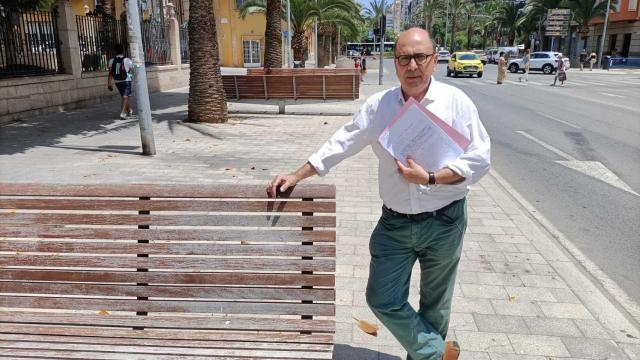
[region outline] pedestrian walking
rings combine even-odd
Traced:
[[[591,53],[589,57],[590,71],[593,71],[593,67],[597,60],[597,54],[595,52],[591,52]]]
[[[502,84],[506,77],[506,65],[505,54],[504,52],[500,52],[499,56],[498,67],[498,71],[497,84]]]
[[[556,59],[556,75],[555,75],[553,84],[550,85],[555,86],[556,86],[556,83],[559,79],[560,83],[560,87],[564,85],[564,81],[566,81],[566,74],[564,60],[561,54],[558,54],[558,55]]]
[[[366,292],[366,300],[372,311],[408,352],[407,360],[457,360],[461,349],[456,342],[445,342],[448,330],[455,279],[467,222],[466,197],[469,185],[475,183],[490,170],[490,140],[481,122],[475,104],[461,91],[432,77],[438,58],[429,33],[424,29],[412,28],[398,35],[395,51],[395,67],[401,86],[382,91],[370,97],[351,121],[338,130],[305,164],[293,173],[277,176],[268,183],[267,192],[274,197],[278,191],[283,192],[304,179],[314,175],[324,176],[343,160],[356,154],[367,146],[371,146],[379,161],[379,191],[383,204],[381,217],[370,238],[369,247],[371,254],[370,272]],[[409,98],[413,98],[469,139],[471,144],[463,155],[440,169],[427,169],[407,158],[408,167],[394,158],[378,143],[378,138]],[[420,306],[417,312],[409,305],[408,298],[411,272],[416,260],[420,265]],[[446,149],[428,149],[435,153]]]
[[[524,53],[524,55],[522,61],[524,68],[524,78],[526,82],[528,82],[528,78],[530,66],[530,49],[526,49]],[[523,78],[522,75],[519,79],[520,83],[521,82]]]
[[[585,49],[582,49],[581,53],[579,54],[580,70],[581,71],[583,71],[584,66],[587,60],[587,54]]]
[[[363,74],[361,68],[362,64],[361,63],[361,58],[359,57],[355,57],[354,60],[354,66],[357,71],[358,71],[360,82],[364,81],[363,80]]]
[[[366,75],[367,69],[366,50],[367,49],[363,49],[362,53],[361,68],[361,81],[364,81],[364,76]]]
[[[125,119],[129,116],[133,116],[133,112],[129,104],[129,99],[132,95],[132,78],[133,68],[131,59],[130,59],[124,55],[124,48],[122,44],[116,44],[114,47],[115,57],[110,59],[108,62],[109,75],[108,76],[108,88],[111,92],[113,90],[112,83],[113,81],[121,96],[121,108],[120,119]]]

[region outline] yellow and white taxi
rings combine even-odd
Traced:
[[[451,57],[448,62],[447,69],[447,76],[449,77],[453,74],[456,78],[461,74],[466,74],[471,76],[476,75],[481,78],[483,74],[483,65],[479,56],[472,52],[455,52]]]

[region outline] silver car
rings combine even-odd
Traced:
[[[438,51],[438,62],[448,62],[451,57],[451,55],[449,51],[445,50],[440,50],[442,51]]]

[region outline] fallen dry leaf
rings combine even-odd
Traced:
[[[379,326],[370,323],[364,320],[360,320],[354,317],[352,318],[358,322],[358,327],[364,332],[368,334],[373,336],[377,336],[377,331],[379,330]]]
[[[104,316],[109,315],[109,312],[106,310],[100,310],[98,313],[99,315]]]
[[[240,243],[242,244],[240,245],[248,245],[248,242],[244,240],[243,239]]]
[[[184,142],[189,142],[192,140],[188,138],[184,140],[186,141]]]
[[[515,303],[516,299],[516,297],[515,296],[511,296],[511,294],[508,298],[508,302],[511,304]]]

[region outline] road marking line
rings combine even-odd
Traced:
[[[593,178],[599,180],[619,189],[630,193],[639,197],[640,195],[614,173],[601,163],[597,161],[584,161],[578,160],[570,155],[542,141],[523,131],[516,131],[516,132],[540,145],[548,150],[553,152],[561,157],[565,158],[565,160],[555,160],[554,162]]]
[[[460,80],[456,79],[452,79],[451,82],[459,86],[468,86],[468,84]]]
[[[540,86],[547,85],[546,83],[542,83],[533,81],[528,81],[528,83],[529,83]]]
[[[599,92],[600,94],[612,97],[625,98],[627,97],[625,96],[619,95],[603,92]]]
[[[535,112],[538,114],[543,117],[559,122],[574,128],[578,129],[582,129],[581,127],[567,121],[559,119],[550,115],[543,113],[539,112]]]
[[[522,86],[526,86],[527,85],[521,82],[518,82],[510,80],[505,80],[505,82],[516,85]]]
[[[577,159],[570,155],[536,138],[524,131],[516,131],[516,133],[518,133],[523,136],[533,141],[543,147],[553,152],[566,160],[571,161],[578,161]]]

